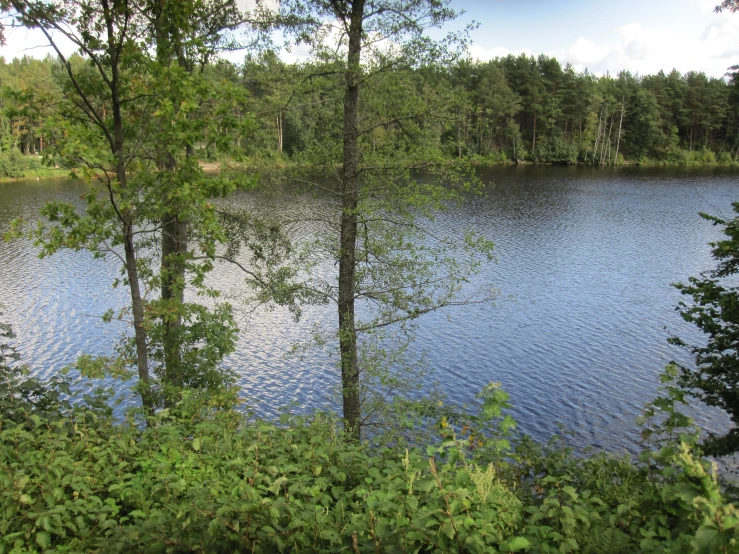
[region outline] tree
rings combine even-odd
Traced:
[[[728,220],[701,213],[702,217],[715,225],[723,227],[724,239],[711,243],[713,259],[717,260],[716,268],[705,272],[698,277],[690,277],[687,284],[679,283],[674,286],[692,300],[680,302],[677,309],[685,321],[695,324],[707,337],[706,345],[691,345],[677,337],[670,337],[670,343],[684,347],[695,356],[695,367],[679,366],[681,370],[680,385],[685,391],[708,404],[722,409],[728,414],[735,425],[739,422],[739,287],[735,283],[734,275],[739,274],[739,215]],[[739,430],[735,427],[722,436],[710,435],[704,443],[705,452],[712,455],[727,455],[739,450]],[[739,214],[739,201],[732,205],[735,213]]]
[[[82,359],[79,367],[102,367],[115,372],[133,365],[137,368],[142,402],[148,416],[163,402],[170,405],[180,387],[217,387],[229,378],[219,366],[220,359],[234,347],[236,331],[229,304],[221,303],[209,309],[199,303],[183,301],[186,284],[194,285],[200,294],[217,297],[218,293],[205,285],[205,275],[218,257],[216,245],[228,241],[211,198],[232,191],[236,184],[225,179],[206,179],[193,154],[195,146],[221,140],[223,130],[239,129],[242,123],[233,117],[233,105],[241,99],[237,91],[220,88],[191,71],[194,53],[211,52],[218,35],[210,18],[205,25],[202,10],[225,4],[221,2],[150,2],[143,0],[77,0],[63,3],[13,2],[16,18],[24,25],[41,29],[55,48],[66,74],[63,84],[64,100],[57,108],[61,116],[54,121],[65,135],[48,154],[81,172],[93,184],[82,214],[71,205],[55,202],[43,208],[48,223],[31,232],[46,256],[64,248],[91,250],[96,256],[118,258],[125,266],[123,281],[131,292],[131,304],[118,318],[133,316],[135,359],[125,343],[115,358]],[[54,31],[72,41],[83,56],[66,58],[55,44]],[[158,9],[167,9],[169,27],[157,26]],[[162,255],[159,272],[154,261],[160,244]],[[178,61],[169,64],[173,51]],[[159,45],[154,53],[149,45]]]
[[[161,242],[160,307],[163,329],[162,337],[165,381],[172,389],[165,397],[165,406],[171,406],[177,398],[177,390],[189,383],[182,361],[183,345],[194,338],[183,325],[183,319],[197,311],[197,305],[185,303],[185,290],[188,284],[187,273],[200,274],[196,256],[187,248],[193,228],[202,235],[210,232],[215,240],[219,233],[215,212],[207,207],[209,198],[227,191],[218,189],[224,185],[206,177],[195,156],[196,142],[221,137],[226,129],[233,131],[240,125],[228,110],[224,111],[218,104],[236,92],[235,87],[209,80],[203,74],[208,61],[230,45],[225,35],[227,30],[235,28],[243,19],[234,0],[185,1],[151,0],[146,4],[144,13],[150,24],[149,42],[155,45],[156,82],[165,84],[156,91],[161,103],[153,119],[150,157],[156,162],[155,185],[167,201],[161,204]],[[239,95],[231,104],[244,99]]]
[[[147,331],[139,263],[137,259],[135,223],[139,193],[129,179],[132,134],[127,122],[134,91],[128,77],[142,67],[141,51],[136,43],[141,29],[137,24],[142,5],[134,0],[101,0],[100,3],[82,1],[77,3],[9,2],[21,24],[41,30],[55,49],[68,77],[68,93],[71,100],[68,108],[69,121],[83,121],[71,143],[93,140],[92,147],[83,155],[77,154],[78,161],[88,169],[103,172],[103,185],[110,203],[102,204],[94,194],[88,197],[90,217],[81,217],[68,206],[53,204],[45,207],[45,214],[55,225],[44,238],[39,236],[47,254],[61,247],[86,248],[101,256],[114,252],[113,246],[123,244],[124,255],[121,259],[125,267],[125,277],[130,293],[137,367],[143,406],[149,414],[155,405],[150,388],[150,370]],[[87,58],[86,62],[76,65],[62,54],[53,37],[55,31],[73,42]]]
[[[383,356],[381,349],[367,339],[368,334],[411,322],[423,314],[463,302],[463,283],[478,254],[487,255],[491,244],[470,234],[461,237],[462,247],[452,255],[452,241],[427,235],[420,222],[459,196],[457,191],[471,187],[458,171],[450,171],[441,161],[441,148],[432,122],[442,117],[454,122],[454,116],[446,111],[451,99],[437,97],[414,70],[451,58],[453,41],[432,41],[425,32],[454,18],[457,14],[442,0],[292,0],[279,3],[282,18],[301,21],[296,30],[302,41],[308,37],[338,37],[338,44],[312,40],[317,58],[325,64],[317,73],[312,66],[302,82],[309,83],[319,76],[332,82],[325,94],[335,101],[322,104],[328,116],[320,139],[298,159],[311,167],[309,171],[292,177],[336,198],[340,211],[327,223],[331,232],[317,244],[337,260],[338,279],[315,282],[312,289],[325,291],[326,298],[336,302],[344,421],[353,438],[359,439],[361,426],[368,421],[367,405],[362,403],[364,379],[360,375],[375,363],[360,353]],[[422,179],[413,170],[424,172]]]

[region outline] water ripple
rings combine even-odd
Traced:
[[[511,394],[521,429],[543,440],[552,435],[561,421],[575,433],[575,442],[611,448],[632,448],[638,438],[635,417],[657,391],[657,375],[670,359],[687,361],[684,353],[665,343],[671,332],[695,341],[702,338],[673,311],[680,294],[669,285],[712,266],[708,243],[717,237],[717,229],[697,215],[701,211],[727,216],[739,194],[739,181],[733,173],[671,171],[597,171],[579,168],[509,168],[486,171],[487,194],[439,216],[431,225],[439,235],[473,225],[496,243],[497,259],[471,285],[494,283],[502,293],[496,306],[471,306],[444,314],[431,314],[421,319],[414,352],[427,353],[426,362],[432,370],[429,382],[438,381],[453,402],[472,404],[479,389],[489,381],[500,381]],[[110,307],[125,306],[125,291],[109,288],[119,269],[82,253],[66,252],[41,261],[28,240],[0,243],[0,301],[16,331],[23,357],[40,377],[48,377],[83,353],[105,354],[125,329],[121,324],[101,325],[96,318]],[[267,416],[290,402],[303,411],[335,402],[334,392],[339,383],[336,359],[329,350],[312,348],[299,355],[290,353],[294,344],[309,341],[311,325],[333,326],[334,315],[332,307],[310,307],[298,324],[285,309],[261,309],[251,313],[237,303],[242,332],[236,351],[224,363],[236,371],[249,402]],[[319,198],[249,193],[228,201],[257,213],[277,215],[295,237],[306,241],[327,231],[318,220],[332,209],[329,202]],[[85,187],[77,182],[0,184],[0,235],[15,216],[33,220],[43,202],[59,199],[77,203]],[[242,277],[232,268],[219,265],[210,280],[236,299],[243,294]],[[693,411],[706,428],[723,430],[728,421],[714,411],[700,406]],[[334,269],[329,262],[319,269],[328,277]]]

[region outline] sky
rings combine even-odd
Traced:
[[[544,54],[555,57],[563,63],[570,63],[576,68],[600,75],[609,72],[614,75],[623,69],[641,75],[654,73],[660,70],[699,71],[718,77],[723,76],[728,67],[739,63],[739,14],[717,14],[712,11],[718,0],[453,0],[450,5],[465,12],[452,27],[460,28],[473,21],[480,25],[471,35],[473,42],[469,51],[470,57],[486,60],[511,53]],[[50,51],[42,35],[24,30],[14,29],[9,32],[7,45],[0,48],[0,55],[7,60],[25,55],[42,57]],[[71,45],[64,45],[67,54],[72,50]],[[242,55],[231,56],[232,61],[238,61]]]

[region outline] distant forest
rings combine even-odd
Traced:
[[[460,61],[446,67],[418,67],[400,79],[410,101],[435,96],[446,112],[429,117],[429,130],[440,150],[450,158],[471,158],[486,162],[583,163],[605,165],[628,163],[683,165],[733,163],[739,157],[739,92],[735,75],[717,79],[700,72],[680,73],[676,70],[643,76],[623,72],[599,77],[543,55],[536,57],[512,55],[486,62]],[[252,120],[248,135],[234,136],[228,157],[292,159],[309,150],[311,143],[336,127],[321,122],[340,117],[341,89],[330,66],[287,64],[270,51],[238,65],[221,59],[203,69],[208,78],[228,81],[249,90],[248,99],[236,116]],[[59,131],[54,126],[55,105],[61,100],[66,74],[52,56],[42,60],[27,57],[7,62],[0,58],[0,150],[37,154],[53,144]],[[362,109],[372,115],[373,106],[388,99],[369,97],[362,98]],[[219,152],[212,148],[199,152],[203,159],[219,160]],[[381,144],[385,129],[379,124],[370,139]],[[387,125],[403,125],[398,120]]]

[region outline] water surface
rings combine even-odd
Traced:
[[[730,218],[732,202],[739,200],[739,174],[720,171],[615,170],[516,167],[486,170],[481,173],[488,185],[486,195],[445,213],[433,223],[436,232],[448,233],[471,224],[494,241],[498,260],[477,277],[477,284],[494,283],[502,293],[496,305],[470,306],[422,317],[414,350],[426,353],[427,367],[453,402],[470,403],[485,383],[499,380],[511,394],[521,429],[542,440],[550,437],[561,421],[575,433],[575,443],[632,449],[638,436],[634,418],[657,390],[657,375],[670,359],[687,360],[685,353],[665,343],[669,333],[700,341],[700,335],[673,310],[681,295],[670,284],[713,267],[708,242],[719,237],[719,230],[698,216],[701,211]],[[105,354],[125,328],[122,324],[103,325],[95,316],[126,301],[125,290],[111,290],[110,284],[119,274],[118,265],[96,261],[86,252],[65,252],[40,261],[32,244],[21,240],[0,244],[0,303],[6,306],[5,320],[14,325],[23,357],[37,375],[47,377],[83,353]],[[298,324],[285,309],[239,310],[243,331],[236,352],[225,361],[237,372],[247,397],[266,415],[293,401],[301,410],[328,406],[338,378],[335,359],[326,350],[308,349],[299,358],[289,353],[293,344],[309,339],[311,325],[333,325],[334,315],[331,307],[309,308]],[[0,185],[0,234],[14,217],[35,218],[40,207],[49,200],[79,201],[85,186],[73,181],[16,182]],[[228,202],[293,221],[289,229],[298,238],[323,231],[313,216],[328,209],[327,202],[319,198],[242,193]],[[212,278],[240,305],[241,277],[233,268],[219,267]],[[718,431],[726,425],[725,417],[703,408],[698,417],[705,427]]]

